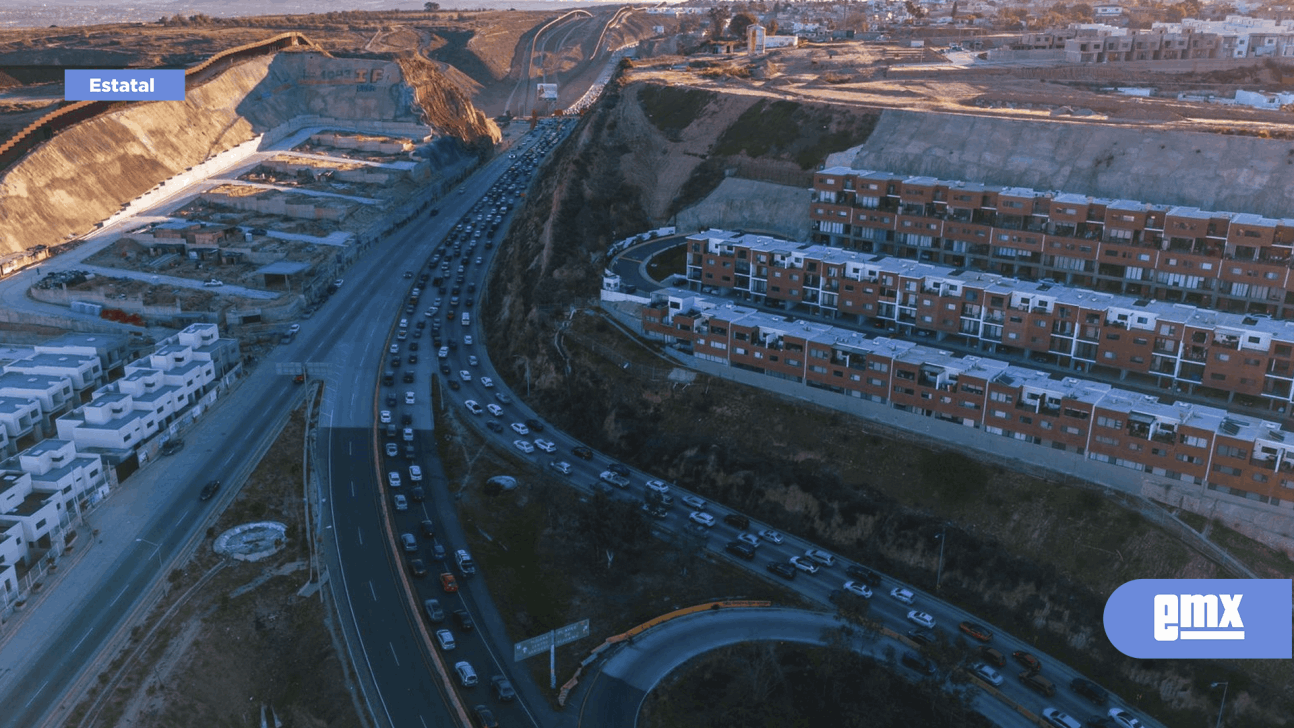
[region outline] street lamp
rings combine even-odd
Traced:
[[[1224,681],[1222,682],[1214,682],[1209,686],[1214,689],[1219,686],[1223,686],[1224,690],[1215,728],[1220,728],[1225,707],[1226,694],[1229,683]]]
[[[936,591],[938,592],[940,588],[943,561],[944,557],[944,547],[946,543],[946,536],[945,529],[941,529],[940,533],[935,536],[936,539],[940,541],[940,552],[937,570],[936,587]]]

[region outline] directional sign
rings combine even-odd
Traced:
[[[521,661],[540,654],[559,646],[587,637],[590,633],[589,620],[585,619],[579,622],[570,624],[536,637],[514,644],[514,661]]]
[[[553,632],[554,638],[555,646],[560,646],[589,636],[590,632],[589,625],[589,619],[578,622],[559,628]]]

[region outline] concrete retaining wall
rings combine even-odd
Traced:
[[[810,189],[740,178],[730,177],[723,180],[717,188],[701,202],[678,213],[676,223],[678,233],[693,232],[709,227],[771,234],[793,240],[802,240],[808,237],[810,229],[809,207]]]

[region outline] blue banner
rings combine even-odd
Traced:
[[[1142,579],[1123,584],[1108,598],[1104,613],[1105,631],[1114,647],[1127,656],[1143,659],[1242,659],[1247,658],[1290,659],[1294,650],[1292,619],[1294,615],[1292,580],[1274,579]]]
[[[167,69],[65,69],[65,100],[184,100],[186,87],[184,70]]]

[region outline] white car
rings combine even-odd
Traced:
[[[914,602],[914,593],[906,588],[897,587],[891,590],[890,595],[891,597],[900,602],[907,605],[912,605]]]
[[[400,474],[394,471],[388,472],[388,481],[389,487],[395,488],[400,487],[402,483]]]
[[[392,442],[388,442],[385,446],[385,452],[388,457],[394,457],[398,456],[398,446]]]
[[[737,536],[737,540],[748,544],[754,548],[758,548],[761,542],[759,537],[750,533],[742,533]]]
[[[764,539],[774,544],[778,544],[779,545],[783,543],[783,536],[777,531],[770,529],[767,529],[760,531],[759,536]]]
[[[534,441],[534,445],[541,450],[547,453],[554,453],[558,450],[555,444],[547,440],[538,438]]]
[[[202,284],[206,287],[221,287],[225,284],[221,281],[213,278],[214,279],[209,279]]]
[[[404,495],[396,494],[393,499],[395,510],[400,511],[408,511],[408,501]]]
[[[383,409],[380,413],[380,423],[384,424],[388,424],[392,422],[392,417],[391,412]]]
[[[447,629],[441,629],[436,631],[436,637],[441,649],[447,651],[455,649],[456,643],[451,631]]]
[[[517,439],[513,442],[514,446],[523,453],[528,454],[533,453],[535,448],[529,441]]]
[[[335,280],[333,284],[335,288],[339,288],[343,286],[345,280],[340,278]]]
[[[932,615],[924,612],[914,610],[907,613],[907,619],[917,625],[929,629],[935,627],[935,620]]]
[[[806,550],[805,555],[819,564],[828,567],[834,566],[834,557],[829,553],[820,549],[811,548]]]
[[[689,520],[707,528],[712,528],[715,524],[715,520],[714,516],[708,513],[699,511],[694,511],[689,514]]]
[[[511,429],[519,435],[523,436],[528,435],[530,431],[528,427],[523,423],[516,422],[510,425]]]
[[[463,342],[465,346],[469,346],[473,345],[473,339],[472,335],[464,335]]]
[[[485,388],[493,388],[494,384],[491,378],[482,376],[480,379],[481,385]]]
[[[467,410],[474,415],[479,415],[483,413],[483,409],[475,400],[468,400],[463,404]]]
[[[414,391],[406,391],[404,400],[406,405],[412,405],[416,404],[416,399]]]
[[[669,492],[670,488],[669,484],[659,479],[653,479],[646,482],[646,487],[651,490],[661,494],[666,494]]]
[[[707,504],[704,500],[692,495],[688,495],[681,498],[682,503],[694,509],[701,510],[705,508]]]
[[[458,676],[463,687],[472,687],[477,685],[478,680],[476,672],[469,662],[462,661],[455,664],[454,668]]]
[[[411,465],[409,468],[410,481],[416,483],[422,481],[422,472],[420,466],[416,465]]]
[[[864,598],[871,598],[873,594],[869,586],[860,582],[854,581],[847,581],[842,585],[845,590]]]
[[[815,563],[806,557],[798,556],[794,556],[789,559],[791,564],[800,571],[813,575],[817,573],[819,568]]]
[[[292,334],[298,333],[301,329],[301,325],[298,323],[294,323],[290,325],[288,332]]]
[[[469,366],[474,366],[472,367],[478,366],[479,362],[476,356],[472,355],[469,355],[468,360]]]
[[[472,377],[470,371],[466,370],[460,370],[459,373],[460,379],[464,382],[472,382]]]
[[[983,663],[978,663],[972,669],[972,673],[979,678],[994,686],[1001,686],[1003,683],[1003,676],[995,668]]]
[[[1143,724],[1138,719],[1128,712],[1120,708],[1111,708],[1108,713],[1109,717],[1124,728],[1143,728]]]
[[[565,475],[570,475],[572,472],[572,467],[569,462],[553,460],[549,464],[550,468]]]
[[[399,354],[399,343],[392,343],[389,348],[389,354]]]
[[[486,409],[492,416],[497,417],[501,417],[503,413],[503,408],[496,404],[491,403],[486,405]]]

